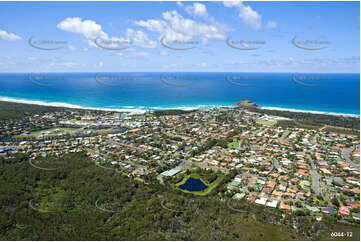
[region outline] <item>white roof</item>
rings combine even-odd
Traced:
[[[240,178],[236,177],[233,179],[237,182],[241,182],[243,180]]]
[[[271,201],[273,202],[267,202],[266,206],[276,208],[277,207],[278,201],[276,200]]]
[[[255,202],[255,203],[259,204],[264,205],[266,204],[267,198],[261,197],[260,199],[256,199]]]

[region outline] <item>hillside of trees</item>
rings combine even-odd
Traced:
[[[305,124],[317,126],[320,125],[326,125],[340,127],[357,130],[360,130],[360,118],[352,117],[348,116],[344,116],[320,114],[310,113],[298,112],[271,110],[262,109],[257,107],[243,107],[253,112],[258,113],[277,116],[284,117],[304,122]]]
[[[143,178],[145,183],[111,170],[106,170],[97,166],[83,153],[75,153],[59,158],[38,159],[37,165],[52,163],[57,170],[43,170],[32,167],[23,155],[17,153],[14,158],[6,160],[0,157],[0,240],[7,240],[316,240],[320,239],[331,240],[330,231],[353,231],[353,239],[359,237],[359,226],[336,224],[333,217],[325,218],[319,222],[313,217],[288,214],[283,216],[281,211],[255,205],[243,200],[235,202],[218,195],[226,190],[225,183],[230,181],[233,174],[229,174],[222,184],[205,197],[200,197],[184,193],[171,187],[170,183],[159,184],[153,174]],[[247,212],[236,212],[228,207],[230,201],[231,206]]]
[[[21,118],[28,114],[43,114],[47,112],[60,111],[66,110],[66,108],[56,107],[52,107],[39,105],[29,104],[18,103],[10,102],[0,101],[0,119],[6,119]]]

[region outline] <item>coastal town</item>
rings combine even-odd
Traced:
[[[311,215],[320,221],[325,214],[334,215],[343,223],[359,223],[360,191],[360,139],[358,135],[342,134],[323,129],[312,129],[296,127],[284,127],[278,124],[287,118],[257,113],[241,108],[220,108],[195,110],[178,114],[156,115],[156,111],[146,111],[142,113],[112,112],[88,110],[73,110],[48,112],[42,115],[36,114],[19,119],[2,120],[0,128],[0,157],[8,161],[18,155],[22,155],[28,164],[27,169],[40,169],[50,172],[59,168],[63,164],[50,162],[50,157],[60,157],[68,153],[85,152],[100,169],[113,170],[144,182],[150,182],[144,177],[151,176],[156,177],[155,182],[162,183],[169,178],[178,177],[182,178],[187,171],[199,168],[224,174],[236,174],[224,185],[225,189],[217,194],[222,199],[229,198],[233,201],[246,200],[256,206],[264,206],[299,215]]]

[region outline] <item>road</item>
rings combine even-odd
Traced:
[[[7,148],[11,148],[13,150],[19,150],[25,148],[22,146],[0,146],[0,149]]]
[[[273,158],[273,161],[274,167],[278,170],[280,167],[277,159]]]
[[[285,140],[285,138],[289,135],[290,131],[288,130],[286,130],[282,135],[280,139],[281,140]]]
[[[311,142],[314,146],[315,145],[317,144],[317,140],[318,136],[317,133],[313,138]]]
[[[192,162],[188,160],[184,160],[176,167],[175,168],[183,171],[184,170],[188,169],[190,166],[191,168]]]
[[[49,168],[44,168],[34,165],[30,159],[29,160],[29,164],[35,168],[48,171],[51,171],[59,169],[61,167]]]
[[[323,131],[326,127],[327,129],[327,125],[325,125],[319,129],[319,131]]]
[[[316,166],[315,166],[311,157],[309,154],[306,154],[306,155],[309,160],[311,164],[313,176],[313,189],[316,194],[319,194],[319,174],[317,173]]]
[[[350,147],[348,148],[344,148],[342,152],[342,154],[348,164],[354,168],[358,169],[358,170],[360,169],[359,165],[356,164],[352,162],[349,156],[349,153],[353,151],[354,149],[354,147]]]

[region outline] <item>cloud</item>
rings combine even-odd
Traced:
[[[94,42],[95,38],[99,38],[107,40],[109,39],[107,34],[102,30],[102,26],[96,23],[95,21],[91,20],[83,20],[79,17],[69,17],[57,24],[57,28],[62,30],[76,34],[80,34],[84,36],[88,41],[88,44],[93,47],[97,47],[97,46]]]
[[[179,7],[183,7],[183,3],[181,1],[177,1],[176,3]]]
[[[236,6],[238,7],[243,4],[242,3],[241,1],[234,0],[236,1],[225,1],[223,2],[224,6],[229,7],[234,7]]]
[[[108,35],[104,32],[102,30],[102,26],[91,20],[84,20],[84,22],[81,18],[77,17],[73,17],[73,18],[69,17],[59,23],[57,26],[59,29],[73,33],[83,35],[85,38],[89,39],[104,38],[104,39],[108,38]]]
[[[210,24],[220,30],[222,30],[223,33],[232,30],[227,26],[225,25],[220,23],[213,17],[208,14],[206,5],[199,3],[193,3],[193,5],[188,6],[184,6],[183,4],[179,7],[182,7],[187,13],[193,17],[200,17],[206,22]],[[202,41],[206,42],[208,41],[204,40]]]
[[[208,17],[208,15],[207,10],[205,5],[200,3],[194,3],[192,4],[194,5],[185,7],[186,12],[191,15],[195,16],[204,17]]]
[[[22,38],[19,36],[15,34],[6,32],[6,31],[0,29],[0,38],[4,40],[11,41],[21,40]]]
[[[154,48],[157,46],[157,42],[153,41],[148,38],[147,34],[140,30],[136,31],[130,28],[129,27],[126,31],[126,35],[127,39],[128,40],[134,45],[139,46],[145,48]]]
[[[231,8],[233,7],[237,8],[239,12],[238,15],[243,22],[247,25],[254,29],[261,29],[262,25],[262,16],[254,10],[249,6],[244,5],[241,1],[224,1],[223,3],[225,7]]]
[[[78,17],[69,17],[57,24],[57,28],[69,32],[83,35],[87,39],[90,46],[97,47],[97,46],[93,41],[98,38],[104,40],[109,40],[109,44],[107,44],[107,47],[115,47],[121,43],[130,43],[136,46],[147,48],[153,48],[158,44],[154,41],[151,41],[148,37],[144,32],[140,30],[136,31],[130,28],[126,30],[126,38],[113,37],[109,37],[109,35],[103,31],[101,25],[92,20],[83,20]]]
[[[133,24],[137,26],[143,27],[152,32],[158,33],[160,39],[163,35],[166,40],[172,40],[185,41],[190,40],[194,37],[198,36],[203,39],[223,39],[225,38],[218,27],[214,25],[194,21],[190,19],[186,19],[176,11],[168,11],[162,13],[163,19],[151,19],[147,20],[133,21]]]
[[[277,23],[275,21],[269,20],[266,25],[266,27],[270,29],[274,29],[277,28]]]

